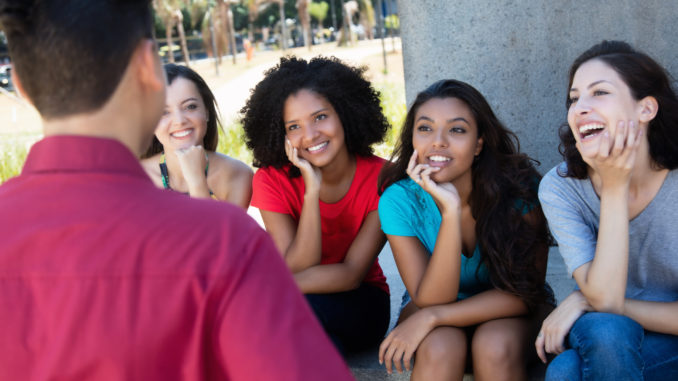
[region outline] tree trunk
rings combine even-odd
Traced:
[[[230,45],[231,53],[233,57],[233,64],[236,64],[236,52],[235,33],[233,25],[233,16],[228,3],[224,0],[220,0],[218,4],[219,8],[219,16],[221,24],[222,29],[221,34],[225,39],[225,45],[228,51]]]
[[[165,25],[166,33],[167,47],[168,61],[169,63],[173,63],[175,62],[173,52],[172,32],[173,26],[173,21],[171,16],[169,16],[165,18]]]
[[[227,7],[226,14],[226,21],[225,28],[228,32],[229,36],[229,44],[231,48],[231,52],[233,59],[233,64],[236,64],[236,60],[237,50],[236,43],[234,26],[233,15],[227,3],[226,6]]]
[[[299,18],[302,26],[302,32],[304,43],[304,45],[308,47],[309,51],[312,50],[312,41],[310,19],[310,15],[308,7],[309,3],[309,0],[297,0],[297,6]]]
[[[183,26],[183,16],[180,10],[176,10],[175,14],[175,18],[181,46],[182,51],[184,58],[185,63],[187,67],[190,67],[190,58],[187,46],[187,43],[185,33]]]
[[[285,20],[284,9],[284,0],[278,0],[281,26],[281,43],[282,41],[281,47],[284,52],[287,48],[287,29]]]

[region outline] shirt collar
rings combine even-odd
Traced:
[[[87,136],[59,135],[44,138],[33,145],[26,159],[22,174],[46,172],[97,172],[122,173],[145,178],[150,180],[142,168],[138,160],[131,151],[117,140],[111,139]]]

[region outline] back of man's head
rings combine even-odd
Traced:
[[[51,119],[98,110],[107,102],[117,87],[140,40],[152,37],[152,26],[150,0],[0,0],[0,22],[8,40],[10,56],[23,90],[44,118]]]

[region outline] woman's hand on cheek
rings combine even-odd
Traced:
[[[603,132],[599,138],[599,146],[597,152],[587,155],[582,155],[582,159],[600,176],[603,186],[627,185],[630,179],[631,173],[641,140],[642,130],[635,121],[619,121],[613,137],[607,130]],[[577,142],[577,147],[581,153],[581,142]]]
[[[430,177],[441,168],[432,167],[427,164],[417,164],[417,157],[418,153],[415,149],[410,159],[407,170],[409,177],[419,185],[427,192],[431,195],[441,208],[441,213],[449,212],[453,211],[460,212],[460,198],[457,189],[452,183],[448,182],[438,183]]]
[[[306,189],[306,191],[319,191],[322,177],[320,169],[315,167],[306,160],[300,157],[297,148],[293,146],[289,139],[285,138],[285,151],[287,156],[291,163],[299,169],[302,175]]]

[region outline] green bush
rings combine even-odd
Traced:
[[[17,141],[3,137],[2,139],[3,143],[0,143],[0,148],[2,149],[2,153],[0,157],[0,183],[3,183],[12,177],[17,176],[22,170],[28,151],[28,145],[19,143]]]
[[[248,150],[245,143],[245,139],[243,127],[239,121],[231,121],[221,128],[219,130],[219,139],[217,148],[217,152],[222,153],[239,160],[251,166],[253,157],[251,151]]]
[[[386,135],[384,142],[373,147],[376,154],[381,157],[389,159],[398,140],[403,122],[404,122],[407,110],[406,105],[405,94],[403,86],[390,83],[381,83],[374,86],[381,94],[382,110],[391,126]]]

